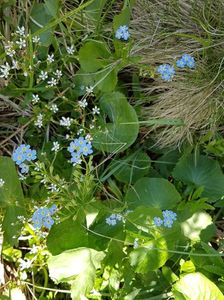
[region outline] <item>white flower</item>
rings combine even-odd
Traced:
[[[52,146],[51,151],[53,151],[58,152],[60,148],[60,144],[56,141],[57,142],[53,142],[53,148]]]
[[[0,78],[4,78],[3,77],[6,79],[8,78],[10,69],[11,69],[9,64],[8,63],[7,61],[5,64],[6,65],[1,65],[0,68],[0,72],[2,72],[2,74],[0,74]]]
[[[100,113],[100,109],[96,106],[92,109],[93,114],[96,115],[94,114],[99,114]]]
[[[59,192],[59,188],[57,188],[57,185],[52,183],[48,188],[51,192]]]
[[[33,43],[38,43],[40,41],[40,37],[36,36],[35,35],[32,39]]]
[[[70,135],[68,134],[66,134],[65,139],[67,139],[67,141],[70,137]]]
[[[39,128],[41,128],[43,125],[43,114],[39,113],[41,114],[38,114],[37,119],[34,123],[34,125],[38,127]]]
[[[135,249],[139,247],[138,238],[135,238],[133,245],[134,250]]]
[[[74,47],[72,44],[71,47],[67,47],[66,50],[68,54],[73,55],[75,51]]]
[[[22,74],[26,77],[28,76],[28,72],[26,71]]]
[[[18,69],[17,70],[19,69],[19,65],[17,61],[13,59],[12,62],[12,67],[10,68],[14,69]]]
[[[79,135],[85,130],[82,128],[80,128],[77,132],[78,136]]]
[[[20,173],[19,174],[19,180],[22,181],[26,179],[26,176]]]
[[[26,40],[22,38],[20,38],[19,41],[16,41],[16,44],[20,46],[19,47],[20,49],[25,48],[26,48]]]
[[[32,94],[32,103],[34,104],[38,103],[40,99],[38,94]]]
[[[33,243],[31,250],[30,249],[30,254],[36,254],[38,251],[39,247],[34,244]]]
[[[56,75],[59,80],[62,76],[62,71],[57,69],[54,73],[55,77]]]
[[[25,36],[25,27],[24,26],[20,27],[18,25],[16,33],[20,35],[21,36]]]
[[[86,93],[89,94],[93,93],[93,89],[95,89],[91,86],[87,87],[86,88]]]
[[[48,78],[48,73],[47,72],[42,70],[38,77],[42,80],[44,80]]]
[[[49,86],[51,86],[52,87],[57,85],[57,79],[53,78],[50,78],[52,79],[47,82]]]
[[[52,104],[49,109],[54,113],[57,113],[58,111],[59,110],[57,105],[56,104]]]
[[[93,129],[95,127],[92,123],[90,126],[90,129]]]
[[[21,270],[28,269],[31,267],[32,263],[32,261],[27,259],[27,260],[20,259],[19,263],[20,261],[20,266],[19,266]]]
[[[3,185],[5,184],[5,182],[1,177],[0,180],[0,188],[4,186]]]
[[[9,57],[13,57],[15,54],[16,53],[14,49],[13,50],[14,44],[14,43],[10,41],[8,41],[8,43],[4,45],[6,55],[11,56]]]
[[[43,163],[37,161],[36,163],[35,161],[35,166],[34,170],[39,171],[40,171],[43,166]]]
[[[73,119],[72,119],[68,117],[67,118],[63,117],[62,117],[60,121],[60,125],[68,128],[71,126]]]
[[[88,104],[86,99],[84,99],[79,101],[78,102],[78,103],[81,108],[85,108]]]
[[[89,142],[93,140],[92,136],[89,134],[87,134],[85,138],[88,142],[89,140]]]
[[[54,62],[54,55],[52,52],[51,56],[49,53],[47,56],[47,61],[49,64],[53,62]]]

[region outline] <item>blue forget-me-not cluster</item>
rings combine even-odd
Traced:
[[[177,218],[177,214],[174,212],[170,210],[166,210],[162,212],[163,218],[162,220],[160,217],[154,217],[153,221],[155,226],[158,227],[162,226],[163,225],[164,227],[171,228],[174,222]]]
[[[129,39],[130,35],[129,30],[127,25],[123,25],[119,27],[116,31],[115,36],[117,39],[127,41]]]
[[[175,70],[174,67],[169,65],[170,64],[161,64],[157,69],[157,73],[159,73],[162,79],[166,81],[171,81],[173,78],[175,74]],[[179,68],[185,68],[187,67],[191,69],[195,67],[195,62],[194,57],[188,54],[183,54],[181,58],[180,59],[176,61],[176,66]]]
[[[93,153],[92,146],[91,142],[84,138],[84,137],[80,137],[75,139],[69,144],[68,150],[71,154],[71,162],[75,165],[81,163],[81,157],[82,155],[87,156]]]
[[[37,157],[36,150],[32,150],[30,147],[30,145],[22,144],[13,152],[12,156],[12,160],[21,168],[20,171],[22,173],[28,173],[29,169],[29,166],[25,163],[23,162],[29,162],[35,160]]]
[[[54,223],[54,221],[51,216],[56,212],[57,208],[58,207],[54,204],[49,208],[45,207],[41,207],[36,210],[33,215],[32,218],[33,225],[35,229],[39,229],[43,226],[48,229],[50,229]]]

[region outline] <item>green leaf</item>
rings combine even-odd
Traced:
[[[71,284],[71,291],[72,299],[78,300],[93,288],[95,280],[96,271],[100,266],[101,262],[105,256],[104,252],[99,252],[95,250],[87,248],[76,248],[78,249],[67,250],[56,256],[52,256],[48,261],[49,272],[51,279],[57,283],[64,282]]]
[[[84,11],[85,14],[88,22],[92,23],[93,25],[97,26],[101,19],[101,17],[100,19],[104,7],[107,2],[107,0],[95,0],[94,2],[87,7]]]
[[[148,173],[151,163],[151,161],[149,157],[146,153],[142,152],[136,152],[120,160],[116,161],[115,160],[114,167],[120,166],[119,167],[119,168],[114,174],[117,180],[121,181],[122,182],[128,183],[132,182],[133,183]]]
[[[166,262],[169,256],[167,250],[168,250],[166,240],[162,237],[157,239],[156,239],[144,244],[144,245],[139,247],[131,252],[129,258],[130,256],[130,264],[134,267],[136,272],[138,273],[142,273],[143,274],[157,269],[163,266]],[[153,249],[156,248],[158,249]]]
[[[214,161],[205,156],[196,156],[191,154],[187,156],[183,156],[179,161],[173,171],[173,175],[176,179],[180,180],[186,184],[196,185],[194,186],[197,188],[203,185],[204,189],[202,193],[202,197],[207,197],[209,202],[216,201],[224,195],[224,175],[217,161]]]
[[[213,224],[211,216],[205,212],[201,211],[203,212],[197,212],[193,214],[190,218],[185,221],[181,223],[181,228],[182,230],[184,235],[188,238],[193,241],[200,241],[201,239],[201,235],[202,231],[208,227],[212,224]]]
[[[76,221],[75,221],[71,218],[69,218],[62,222],[53,226],[47,238],[47,246],[49,251],[54,255],[60,254],[62,252],[66,250],[72,249],[80,247],[84,247],[88,246],[88,236],[85,229],[81,226],[80,222]]]
[[[45,8],[47,12],[47,13],[53,17],[57,17],[57,16],[59,9],[59,0],[45,0]]]
[[[22,225],[18,220],[17,216],[25,216],[26,212],[24,206],[24,198],[23,193],[14,162],[8,157],[0,157],[0,177],[6,182],[0,189],[0,207],[5,208],[5,214],[2,226],[4,233],[4,242],[13,245],[17,243],[17,239],[12,237],[15,236],[21,231]]]
[[[51,13],[53,13],[52,8],[52,6],[50,6],[50,2],[48,0],[48,7],[46,4],[42,3],[35,3],[32,8],[31,12],[30,21],[30,28],[32,33],[36,31],[41,27],[46,25],[52,20],[52,16]],[[42,46],[48,46],[51,44],[53,36],[53,29],[49,29],[39,35]],[[51,12],[49,10],[50,8]]]
[[[161,209],[161,210],[170,209],[174,208],[181,199],[180,195],[177,191],[174,185],[167,180],[162,178],[142,178],[135,183],[133,187],[129,189],[128,193],[126,195],[125,200],[127,201],[130,208],[135,207],[141,205],[150,206]]]
[[[82,69],[86,72],[94,72],[108,65],[108,59],[109,59],[111,55],[109,50],[106,45],[102,42],[98,41],[92,41],[85,43],[81,48],[79,52],[79,61]]]
[[[130,9],[129,7],[125,7],[127,8],[123,9],[121,13],[117,15],[116,14],[113,20],[113,26],[115,32],[119,27],[119,26],[126,25],[128,26],[130,21],[131,13]]]
[[[127,101],[125,96],[119,92],[114,92],[112,93],[104,94],[100,99],[100,108],[103,116],[105,119],[107,115],[110,120],[109,124],[102,121],[101,130],[97,129],[97,130],[94,134],[94,139],[93,143],[94,147],[102,151],[109,152],[115,152],[117,153],[123,151],[133,144],[136,139],[138,134],[139,126],[137,116],[135,111]]]
[[[198,272],[197,273],[193,273],[182,276],[180,280],[173,286],[173,292],[176,300],[184,299],[185,300],[224,300],[224,296],[215,284],[202,274]],[[182,297],[178,297],[180,296],[177,294],[181,294]]]

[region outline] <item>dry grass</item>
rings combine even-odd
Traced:
[[[173,82],[163,82],[157,77],[154,82],[147,85],[141,84],[144,86],[143,90],[146,96],[145,106],[142,110],[142,120],[155,119],[180,119],[184,121],[184,126],[155,126],[150,128],[149,131],[154,137],[155,141],[160,147],[173,146],[177,147],[186,141],[193,143],[194,137],[198,134],[204,134],[207,130],[216,131],[220,125],[222,118],[224,119],[224,113],[222,96],[223,84],[223,60],[224,42],[223,38],[224,34],[224,22],[221,17],[224,12],[224,3],[221,1],[213,2],[215,1],[167,1],[137,0],[133,15],[133,20],[131,23],[131,31],[136,44],[131,52],[142,56],[141,64],[150,66],[154,69],[158,64],[167,63],[174,64],[176,59],[184,53],[192,54],[195,58],[197,63],[197,68],[193,71],[178,71]],[[152,104],[148,107],[147,101],[152,101]]]

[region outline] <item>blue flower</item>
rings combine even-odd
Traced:
[[[87,139],[83,137],[78,137],[80,138],[77,138],[72,141],[67,149],[71,153],[72,157],[71,156],[71,161],[74,165],[76,164],[80,164],[81,162],[81,155],[87,156],[93,153],[92,146],[91,142],[87,140]]]
[[[16,151],[12,154],[12,158],[14,162],[15,161],[17,165],[18,165],[22,164],[26,159],[26,157],[23,153]]]
[[[30,149],[30,145],[21,144],[13,153],[12,156],[12,160],[16,162],[16,164],[20,166],[24,161],[31,161],[36,159],[36,150],[32,150]],[[23,169],[24,172],[21,173],[26,173],[27,167],[26,167],[24,168]]]
[[[176,213],[173,213],[175,212],[168,210],[166,210],[162,212],[164,218],[169,218],[174,221],[174,219],[175,221],[177,216]]]
[[[54,203],[49,209],[50,214],[52,215],[57,211],[57,207]]]
[[[111,226],[115,226],[117,223],[117,221],[119,221],[123,220],[123,216],[119,214],[111,214],[110,216],[106,218],[106,223]]]
[[[56,211],[57,208],[55,204],[49,208],[49,209],[45,207],[41,207],[36,210],[33,214],[32,219],[33,225],[35,229],[39,229],[43,226],[49,229],[50,229],[53,224],[54,224],[54,220],[51,217]]]
[[[43,226],[44,226],[49,229],[51,228],[54,223],[54,220],[49,216],[43,219]]]
[[[35,160],[36,158],[36,150],[34,150],[28,149],[26,153],[26,160],[31,161]]]
[[[24,173],[28,173],[29,171],[29,166],[27,164],[23,163],[22,164],[21,163],[19,167],[21,168],[20,172],[23,174]]]
[[[185,61],[181,58],[182,59],[177,60],[176,63],[177,67],[182,68],[184,68],[186,65]]]
[[[157,69],[157,73],[159,73],[160,74],[162,79],[166,81],[171,81],[173,78],[175,74],[175,71],[174,67],[173,67],[168,64],[164,64],[160,65]]]
[[[71,162],[75,165],[76,164],[80,164],[81,162],[80,154],[76,152],[73,152],[72,155]]]
[[[92,154],[93,152],[91,143],[88,143],[82,147],[81,151],[84,156],[86,156]]]
[[[163,220],[159,217],[154,217],[153,221],[155,225],[155,226],[159,227],[163,224]]]
[[[121,26],[116,30],[115,37],[120,40],[124,40],[127,41],[129,39],[130,35],[129,30],[127,25],[122,25],[124,26]]]
[[[164,227],[171,228],[173,224],[173,220],[170,218],[164,218],[163,223]]]
[[[177,60],[176,65],[178,66],[176,67],[182,68],[186,67],[193,68],[195,67],[195,61],[193,56],[192,58],[192,56],[188,54],[183,54],[185,55],[182,55],[181,59]]]

